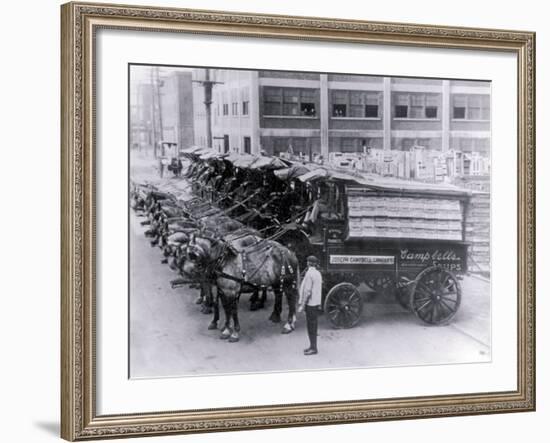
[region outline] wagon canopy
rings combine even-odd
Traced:
[[[220,153],[214,150],[210,150],[207,152],[205,152],[200,155],[200,159],[202,160],[217,159],[222,159],[228,155],[229,154],[226,154]]]
[[[250,166],[251,169],[276,170],[285,168],[289,166],[289,163],[281,159],[276,157],[266,156],[259,156]]]
[[[282,180],[290,180],[298,177],[308,173],[313,169],[305,165],[301,164],[294,164],[289,167],[275,171],[275,175]]]

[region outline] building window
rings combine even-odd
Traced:
[[[230,144],[229,135],[225,134],[223,137],[223,151],[224,153],[228,153],[230,150]]]
[[[317,90],[313,89],[300,89],[299,92],[300,107],[301,115],[305,116],[316,117],[316,108]]]
[[[395,112],[395,118],[428,119],[437,119],[439,106],[440,96],[436,94],[414,93],[394,94],[394,100],[395,104],[394,108]]]
[[[277,88],[266,87],[264,90],[264,113],[267,115],[282,115],[282,88]]]
[[[316,105],[318,101],[318,90],[314,89],[282,88],[270,87],[265,87],[263,91],[264,99],[264,115],[303,116],[316,117]]]
[[[365,117],[372,118],[377,118],[378,116],[378,105],[367,105],[369,104],[365,105]]]
[[[232,105],[232,115],[238,115],[238,104],[237,102],[233,102]]]
[[[396,105],[395,108],[395,117],[398,118],[407,118],[408,116],[408,106],[406,105]]]
[[[292,115],[296,116],[300,114],[298,112],[299,108],[299,89],[283,89],[283,115]]]
[[[242,104],[242,115],[249,115],[249,101],[243,101]]]
[[[244,153],[249,154],[251,153],[251,138],[247,136],[245,137],[244,138]]]
[[[332,113],[333,117],[346,117],[347,115],[347,106],[344,104],[333,104],[333,111]]]
[[[223,114],[224,116],[229,115],[229,106],[226,102],[224,105],[223,103]]]
[[[465,119],[466,117],[466,107],[464,106],[454,106],[453,109],[453,119]]]
[[[426,106],[425,111],[425,117],[428,118],[433,118],[433,119],[437,118],[437,107],[433,106]]]
[[[380,94],[380,92],[358,91],[332,90],[331,94],[332,102],[332,117],[378,118]]]
[[[457,94],[452,96],[453,106],[453,119],[476,120],[490,120],[490,99],[489,95],[475,94],[469,95]]]

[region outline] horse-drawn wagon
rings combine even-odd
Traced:
[[[464,241],[465,235],[464,215],[469,199],[469,192],[453,186],[408,182],[380,177],[370,181],[364,177],[336,173],[327,187],[331,172],[318,182],[319,209],[310,224],[307,244],[299,247],[305,253],[319,256],[323,282],[324,294],[323,303],[324,311],[332,325],[337,328],[351,328],[359,322],[364,303],[364,291],[359,290],[363,283],[373,291],[395,296],[398,302],[427,324],[443,324],[449,322],[459,309],[461,298],[460,279],[467,270],[468,242]]]

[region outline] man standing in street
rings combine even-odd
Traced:
[[[307,330],[310,343],[310,347],[304,350],[304,355],[314,355],[318,353],[317,342],[318,316],[321,308],[322,288],[322,276],[316,267],[318,263],[318,259],[314,256],[307,257],[308,268],[306,273],[300,286],[299,303],[298,312],[302,312],[305,308],[306,316]]]

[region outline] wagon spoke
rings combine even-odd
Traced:
[[[456,298],[458,294],[456,293],[447,293],[449,294],[445,294],[441,295],[441,299],[442,299],[456,303],[457,303],[457,298]],[[448,297],[448,295],[453,295],[456,297]]]
[[[427,301],[421,306],[417,308],[417,311],[420,311],[432,303],[432,300],[431,299]]]
[[[335,311],[335,314],[331,316],[331,318],[334,324],[338,326],[342,325],[341,324],[341,319],[340,321],[341,313],[338,309],[338,311]]]
[[[349,314],[351,318],[352,322],[358,319],[359,315],[360,314],[356,311],[350,311],[352,310],[348,311]]]
[[[441,305],[446,307],[451,313],[454,312],[454,309],[450,306],[442,299],[440,301]]]
[[[437,321],[437,314],[436,314],[438,311],[438,304],[436,303],[434,303],[433,306],[431,313],[431,322],[434,323],[434,317],[436,317],[436,323]]]
[[[426,295],[431,295],[431,294],[433,291],[433,289],[429,287],[425,284],[423,282],[419,281],[417,286],[417,290],[423,292],[428,294]],[[418,287],[421,286],[421,288]]]
[[[449,290],[449,288],[453,287],[454,286],[454,282],[453,280],[449,278],[447,281],[447,282],[448,283],[443,285],[444,289]]]
[[[427,296],[425,297],[419,298],[415,298],[415,302],[423,302],[427,300],[431,300],[432,297],[431,296]]]

